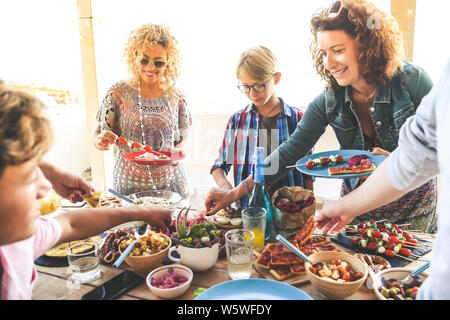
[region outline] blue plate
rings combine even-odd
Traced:
[[[346,174],[330,175],[328,171],[328,167],[335,166],[337,167],[346,165],[347,161],[353,156],[358,155],[367,155],[370,161],[377,167],[387,158],[383,155],[374,155],[367,151],[363,150],[357,150],[347,149],[343,150],[328,151],[306,156],[297,161],[296,165],[297,165],[296,169],[305,174],[312,176],[324,178],[345,179],[365,176],[370,175],[373,171],[361,173],[350,174]],[[340,164],[335,164],[330,162],[327,166],[323,167],[321,166],[317,166],[312,169],[306,168],[305,164],[310,159],[316,159],[322,157],[328,157],[331,155],[340,155],[344,157],[344,162]]]
[[[291,285],[273,280],[253,278],[249,279],[233,280],[221,283],[209,288],[196,297],[196,300],[312,300],[311,297],[301,290]]]

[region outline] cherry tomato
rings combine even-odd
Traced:
[[[151,152],[152,151],[151,147],[147,146],[145,146],[144,149],[146,152]]]
[[[366,228],[366,224],[363,222],[362,222],[358,224],[358,228],[362,229]]]
[[[380,231],[375,230],[374,232],[373,230],[373,236],[376,238],[381,238],[382,236]]]
[[[410,239],[412,239],[412,237],[409,233],[405,232],[404,231],[403,235],[407,240]]]
[[[369,249],[367,250],[375,251],[378,247],[378,245],[376,243],[372,242],[370,242],[367,247]]]
[[[367,233],[366,229],[359,229],[358,232],[363,238],[365,238],[367,234]]]
[[[328,165],[328,164],[330,161],[328,157],[322,157],[321,160],[321,165],[324,166]]]
[[[121,143],[126,144],[127,142],[126,138],[122,137],[121,137],[117,140]]]
[[[313,169],[315,165],[313,161],[311,160],[310,160],[305,164],[307,165],[305,165],[307,169]]]
[[[399,242],[398,238],[396,236],[392,235],[388,238],[389,242],[394,242],[392,243],[398,244]]]
[[[390,242],[385,245],[386,249],[393,249],[395,247],[395,243],[391,242]]]
[[[337,155],[336,159],[336,163],[339,164],[343,162],[344,161],[344,157],[343,159],[342,155]]]
[[[414,244],[418,244],[418,241],[415,239],[412,238],[406,241],[409,243]]]
[[[384,255],[388,257],[394,257],[395,255],[394,251],[393,251],[389,249],[388,249],[384,251]]]
[[[400,254],[404,256],[409,256],[411,255],[411,251],[409,249],[405,248],[400,248],[399,253]]]
[[[357,247],[359,244],[359,242],[360,238],[353,238],[352,241],[352,245]]]
[[[140,148],[140,144],[137,142],[133,142],[133,144],[132,144],[134,148],[138,148],[136,149]]]

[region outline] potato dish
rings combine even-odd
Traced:
[[[130,253],[130,256],[147,256],[158,253],[168,247],[169,243],[169,238],[165,234],[161,233],[157,233],[151,230],[149,230],[146,234],[139,238],[136,243],[135,246]],[[130,234],[129,238],[121,242],[119,246],[122,252],[136,239],[134,235]]]

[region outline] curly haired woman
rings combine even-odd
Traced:
[[[400,128],[409,116],[414,115],[422,99],[432,88],[431,79],[422,69],[403,59],[404,50],[402,37],[395,19],[382,11],[366,0],[346,0],[334,2],[328,9],[322,9],[312,16],[311,21],[312,42],[310,47],[316,70],[325,82],[326,86],[322,93],[311,102],[292,136],[268,157],[265,161],[266,168],[279,167],[276,173],[266,171],[266,183],[272,183],[282,178],[289,171],[285,167],[295,163],[309,151],[324,133],[328,124],[332,127],[342,149],[353,149],[370,150],[374,153],[387,155],[398,146]],[[372,219],[378,220],[385,219],[398,223],[410,223],[409,229],[420,229],[426,232],[436,232],[436,203],[437,197],[436,180],[433,179],[396,201],[358,217],[360,220]],[[216,190],[211,192],[206,204],[210,214],[247,193],[245,186],[240,185],[231,191]],[[363,180],[355,178],[343,180],[341,195],[346,194],[360,185]],[[250,189],[254,186],[251,177],[245,182]]]
[[[175,85],[179,70],[179,53],[177,47],[177,40],[172,36],[167,28],[160,25],[146,24],[132,31],[124,50],[124,54],[130,77],[114,85],[108,90],[97,115],[99,124],[94,135],[94,144],[98,150],[107,150],[122,136],[128,140],[149,146],[154,150],[162,150],[167,151],[181,148],[187,137],[189,127],[191,123],[191,118],[184,95]],[[115,190],[123,194],[130,194],[141,191],[154,190],[170,190],[184,195],[186,191],[186,175],[182,165],[143,165],[125,160],[122,156],[128,153],[138,151],[131,143],[125,144],[117,143],[118,150],[115,161],[113,186]]]

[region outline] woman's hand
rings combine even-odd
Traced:
[[[212,188],[208,194],[205,201],[206,215],[211,215],[224,208],[230,207],[232,203],[239,199],[235,194],[234,189],[228,190],[216,188]]]
[[[388,157],[390,156],[390,152],[387,151],[381,148],[377,147],[376,147],[372,149],[373,150],[369,152],[372,154],[377,155],[386,155],[384,156]]]
[[[94,136],[94,144],[96,148],[102,151],[110,150],[108,149],[115,143],[118,138],[118,136],[111,131],[107,130],[103,130]]]
[[[371,154],[378,155],[383,155],[387,157],[389,157],[391,153],[381,148],[378,147],[374,147],[370,152]],[[369,175],[358,178],[361,180],[365,180],[371,175]]]

